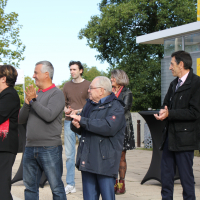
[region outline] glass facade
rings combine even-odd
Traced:
[[[164,43],[164,57],[171,56],[172,53],[179,50],[184,50],[190,53],[200,51],[200,33],[194,33],[194,34],[183,36],[185,37],[179,37],[165,40]],[[185,41],[182,41],[183,40]]]
[[[179,50],[182,50],[182,37],[178,37],[178,38],[169,39],[164,41],[164,56],[171,56],[172,53]]]
[[[189,52],[193,52],[200,51],[200,33],[196,33],[196,34],[189,35],[184,37],[185,49],[185,51]]]

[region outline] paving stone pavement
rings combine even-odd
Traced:
[[[161,189],[161,185],[158,181],[154,180],[148,181],[142,185],[140,184],[147,171],[150,164],[152,155],[152,151],[134,149],[134,150],[127,151],[127,159],[126,157],[127,162],[126,185],[126,193],[122,195],[116,195],[116,200],[161,200],[161,196],[160,193]],[[76,169],[75,179],[76,185],[76,193],[70,194],[67,195],[67,200],[83,200],[82,194],[82,190],[81,173]],[[200,200],[200,157],[195,157],[194,160],[194,167],[193,165],[194,171],[195,180],[196,200]],[[20,200],[24,199],[24,188],[23,181],[20,181],[12,185],[11,192],[15,200]],[[39,200],[52,200],[52,195],[49,184],[47,182],[44,187],[39,189]],[[182,188],[179,180],[176,180],[174,188],[174,200],[182,200]],[[19,165],[21,161],[22,154],[21,153],[17,155],[15,163],[13,167],[13,177],[18,169]],[[66,177],[65,156],[63,150],[63,174],[62,179],[65,186],[66,186],[66,180],[65,182]]]

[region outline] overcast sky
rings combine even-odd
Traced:
[[[23,69],[26,76],[32,77],[35,65],[36,62],[46,60],[52,62],[55,70],[53,82],[57,85],[61,84],[62,81],[69,79],[70,75],[68,65],[71,60],[78,60],[86,64],[90,67],[95,66],[100,70],[106,71],[109,65],[107,62],[101,63],[94,57],[99,53],[94,49],[90,49],[86,44],[86,39],[79,40],[77,36],[80,29],[85,27],[91,16],[100,14],[98,4],[102,0],[55,0],[8,0],[8,4],[4,12],[8,13],[13,11],[19,14],[19,24],[24,25],[20,32],[20,37],[23,43],[26,47],[24,54],[25,60],[20,62],[20,69]]]

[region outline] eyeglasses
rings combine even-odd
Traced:
[[[101,88],[103,87],[91,87],[93,88],[89,87],[89,90]],[[103,89],[105,90],[104,87]]]
[[[102,87],[92,87],[94,88],[89,87],[89,90],[100,88]]]

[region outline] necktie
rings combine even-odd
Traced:
[[[180,79],[179,78],[178,83],[175,90],[176,92],[177,90],[181,85],[182,80]]]

